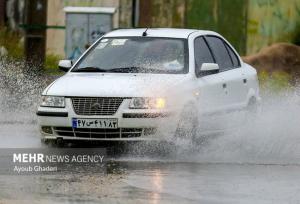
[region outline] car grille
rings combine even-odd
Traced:
[[[124,98],[118,97],[103,97],[99,98],[95,97],[73,97],[75,98],[71,98],[74,110],[77,115],[111,115],[115,114],[122,102],[123,102]]]
[[[62,127],[54,127],[54,131],[55,131],[57,135],[64,136],[74,137],[95,138],[121,138],[140,137],[143,133],[143,128],[127,128],[107,129],[98,129],[82,128]]]

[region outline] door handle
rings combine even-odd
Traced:
[[[227,84],[225,83],[224,82],[222,86],[224,89],[227,88]]]
[[[246,84],[247,83],[247,79],[243,79],[243,83]]]

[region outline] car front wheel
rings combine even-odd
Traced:
[[[190,105],[184,108],[184,109],[180,115],[180,117],[175,134],[175,136],[176,138],[185,139],[193,141],[194,140],[197,133],[198,127],[198,119],[197,110],[194,106]]]

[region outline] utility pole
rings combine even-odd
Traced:
[[[0,0],[0,27],[3,26],[4,26],[5,22],[5,12],[6,14],[5,10],[6,0]]]
[[[41,71],[44,65],[46,48],[46,34],[47,12],[47,0],[25,0],[25,22],[24,26],[25,32],[25,58],[27,65],[28,71]]]

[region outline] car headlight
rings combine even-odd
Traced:
[[[134,109],[160,109],[165,108],[166,102],[167,101],[163,98],[143,98],[139,97],[137,98],[132,98],[130,103],[129,108]]]
[[[43,107],[54,107],[61,108],[65,107],[65,98],[60,96],[42,96],[42,100],[41,105]]]

